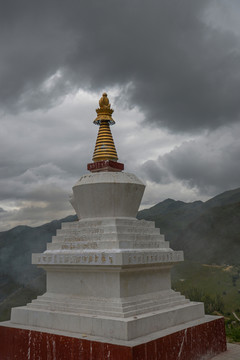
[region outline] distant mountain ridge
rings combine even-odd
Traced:
[[[177,201],[169,198],[157,204],[150,208],[141,210],[138,217],[150,216],[163,214],[172,211],[180,209],[190,209],[195,210],[200,208],[202,212],[208,208],[223,206],[235,203],[240,202],[240,188],[235,189],[227,191],[213,197],[205,202],[200,201],[200,200],[189,203],[177,200]]]
[[[230,190],[226,191],[210,199],[204,203],[206,205],[204,206],[210,207],[223,206],[235,203],[240,202],[240,188],[236,188],[238,189]]]
[[[240,264],[240,188],[221,193],[206,202],[198,201],[188,203],[167,199],[148,209],[139,211],[137,218],[155,221],[156,227],[160,227],[161,232],[170,243],[171,248],[178,250],[184,250],[185,259],[205,263],[228,264]],[[76,216],[69,216],[64,219],[54,221],[34,228],[27,226],[18,226],[8,231],[0,232],[0,321],[2,312],[7,311],[3,318],[9,315],[9,308],[20,304],[20,299],[17,304],[12,294],[18,291],[18,298],[22,298],[22,303],[26,303],[26,292],[29,298],[35,294],[44,291],[44,271],[31,264],[31,254],[45,251],[47,242],[51,242],[51,238],[61,226],[61,222],[69,222],[77,220]],[[2,304],[9,296],[8,310]]]
[[[155,221],[156,227],[160,227],[162,233],[165,234],[166,240],[170,241],[171,247],[178,250],[184,250],[186,260],[187,259],[201,262],[223,264],[240,264],[240,188],[227,191],[216,196],[205,202],[197,201],[190,203],[168,199],[148,209],[138,212],[138,219],[143,219]]]

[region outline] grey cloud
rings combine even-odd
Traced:
[[[125,162],[126,171],[135,171],[150,184],[146,202],[153,204],[155,195],[162,200],[167,197],[194,199],[199,195],[211,195],[239,185],[239,141],[240,131],[235,123],[239,120],[240,67],[239,40],[236,34],[211,23],[207,14],[210,7],[213,17],[215,1],[170,0],[130,1],[125,0],[116,2],[105,0],[98,2],[94,0],[84,1],[43,0],[39,2],[23,0],[19,2],[10,0],[1,4],[0,22],[1,26],[0,96],[1,126],[0,192],[1,206],[9,211],[0,213],[5,227],[20,222],[31,224],[60,217],[67,212],[67,194],[80,176],[86,172],[86,164],[91,161],[98,128],[91,128],[97,103],[87,97],[96,92],[96,102],[101,92],[115,87],[117,95],[110,95],[110,101],[117,105],[122,121],[113,131],[120,161]],[[183,141],[183,137],[188,136],[180,131],[195,132],[195,141]],[[81,99],[71,97],[79,88],[86,90]],[[135,126],[125,126],[125,107],[133,108],[133,114],[126,113],[127,123]],[[222,1],[218,1],[217,17],[222,11]],[[138,126],[145,116],[144,126]],[[174,144],[181,144],[171,152]],[[148,160],[140,168],[139,162]],[[156,160],[157,154],[166,152]],[[163,128],[155,131],[157,126]]]
[[[94,148],[94,143],[96,138],[97,130],[92,124],[91,114],[85,113],[90,104],[85,105],[82,101],[79,106],[70,101],[71,107],[69,110],[69,103],[65,101],[64,106],[59,106],[51,111],[43,112],[25,112],[19,115],[6,116],[1,119],[1,126],[0,139],[1,147],[0,170],[0,200],[16,198],[23,198],[38,186],[54,183],[65,189],[69,187],[69,190],[82,173],[86,172],[86,164],[90,161]],[[94,107],[92,117],[94,118]],[[91,148],[88,143],[92,144]]]
[[[74,212],[69,202],[69,195],[72,186],[76,180],[73,180],[72,176],[59,168],[55,165],[51,164],[47,164],[35,168],[29,169],[19,176],[5,179],[0,179],[0,198],[3,204],[8,204],[12,210],[6,211],[0,209],[0,226],[1,230],[5,230],[20,224],[25,224],[31,226],[36,226],[41,224],[50,220],[62,218]]]
[[[201,194],[212,194],[212,192],[217,193],[229,189],[239,187],[240,171],[237,164],[237,160],[232,158],[230,153],[225,153],[226,149],[218,149],[217,153],[211,153],[207,147],[203,147],[198,144],[190,143],[182,146],[178,149],[167,156],[166,160],[168,164],[169,169],[176,178],[184,181],[191,187],[197,187]],[[240,157],[240,146],[237,150],[238,158]]]
[[[0,179],[0,200],[11,199],[27,199],[38,200],[42,197],[42,201],[47,200],[48,196],[52,193],[60,188],[64,189],[64,188],[70,179],[70,176],[64,171],[59,168],[55,165],[51,164],[46,164],[34,168],[28,169],[20,175],[15,177],[7,178]],[[39,193],[39,189],[42,189],[40,197]]]
[[[46,202],[44,207],[36,202],[26,202],[18,205],[22,205],[19,210],[15,210],[9,211],[3,214],[0,213],[0,225],[1,231],[7,230],[20,224],[31,226],[38,226],[49,221],[62,218],[74,213],[73,209],[71,208],[69,203],[65,199],[61,202],[57,201],[55,202],[52,198],[50,203]]]
[[[152,160],[147,160],[141,167],[141,173],[147,178],[152,181],[156,183],[163,184],[165,184],[169,183],[170,180],[168,172],[162,167],[161,166],[159,162],[156,162]]]
[[[240,65],[239,40],[234,34],[214,28],[204,21],[205,13],[213,1],[169,0],[131,1],[126,0],[113,3],[109,0],[80,2],[68,1],[44,0],[38,3],[23,0],[20,5],[12,1],[3,4],[2,18],[9,20],[4,22],[4,30],[1,34],[3,59],[0,69],[1,83],[0,100],[3,108],[13,109],[19,106],[30,109],[51,106],[64,95],[79,88],[94,90],[100,90],[116,85],[121,86],[124,90],[125,101],[131,106],[136,104],[146,116],[145,124],[156,124],[174,130],[193,131],[204,128],[216,128],[225,123],[235,122],[239,120]],[[53,76],[53,80],[49,87],[43,85]]]
[[[167,174],[166,179],[169,178],[169,183],[176,181],[181,181],[187,187],[191,189],[195,188],[198,192],[199,196],[204,195],[211,196],[226,190],[239,187],[240,171],[238,164],[240,156],[240,145],[238,140],[240,133],[240,127],[236,126],[232,130],[224,128],[195,140],[184,142],[171,151],[160,157],[155,161],[151,161],[151,166],[148,166],[149,161],[142,165],[141,169],[146,172],[146,168],[148,172],[147,178],[154,182],[164,184],[161,178],[162,173]]]
[[[67,54],[73,43],[69,34],[61,29],[63,14],[59,17],[57,6],[54,13],[54,2],[56,7],[57,5],[55,1],[44,2],[40,3],[24,0],[21,4],[12,1],[2,4],[1,18],[2,30],[0,36],[3,56],[0,68],[1,89],[0,94],[2,105],[14,110],[19,104],[33,108],[35,104],[37,108],[36,99],[40,95],[40,102],[38,106],[43,105],[41,98],[45,96],[42,87],[45,80],[56,73],[63,61],[63,54]],[[49,97],[46,90],[44,107],[56,97],[63,94],[56,94],[57,89],[53,89],[52,93]],[[30,103],[31,93],[33,104]],[[35,94],[35,99],[32,98]]]

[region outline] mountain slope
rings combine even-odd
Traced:
[[[185,252],[185,258],[197,261],[201,260],[208,263],[227,264],[235,265],[236,264],[240,264],[240,202],[211,208],[204,212],[185,228],[179,235],[177,241],[181,245]]]
[[[204,203],[205,208],[215,207],[220,206],[222,206],[235,203],[240,202],[240,188],[238,188],[236,189],[227,191],[216,196],[212,198]]]
[[[165,234],[166,240],[170,241],[170,246],[176,250],[184,250],[185,259],[203,263],[230,264],[240,264],[240,188],[218,195],[204,203],[200,201],[189,203],[168,199],[148,209],[138,212],[138,219],[143,219],[155,221],[156,227],[160,227],[161,233]],[[62,222],[76,221],[76,216],[70,216],[61,220],[56,220],[35,228],[24,226],[19,226],[7,231],[0,233],[0,321],[9,318],[10,310],[12,306],[22,305],[38,294],[45,291],[45,278],[44,271],[31,264],[31,253],[44,252],[47,243],[60,227]]]
[[[56,220],[38,227],[33,228],[26,226],[18,226],[8,231],[2,232],[0,234],[0,275],[5,274],[11,277],[16,281],[22,284],[30,283],[34,277],[39,276],[42,272],[42,270],[36,267],[31,265],[31,257],[32,253],[43,252],[46,248],[46,243],[51,241],[51,237],[56,234],[56,229],[60,228],[62,222],[73,221],[77,218],[74,216],[70,216],[61,220]]]
[[[157,227],[160,227],[162,233],[165,234],[166,240],[170,241],[171,247],[177,250],[184,250],[186,259],[202,262],[215,262],[221,264],[240,264],[240,188],[228,191],[216,196],[204,203],[199,201],[191,203],[185,203],[168,199],[146,210],[141,211],[137,214],[139,219],[146,218],[144,219],[155,221]]]

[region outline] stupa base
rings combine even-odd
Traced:
[[[44,328],[32,327],[21,325],[17,325],[10,322],[6,322],[0,323],[0,360],[10,360],[14,359],[21,360],[77,360],[144,360],[198,360],[202,359],[206,360],[222,352],[226,351],[226,340],[224,322],[223,317],[210,316],[206,316],[200,320],[193,321],[129,341],[116,340],[107,338],[94,337],[89,335],[52,330]]]

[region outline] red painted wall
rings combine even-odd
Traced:
[[[226,341],[224,323],[223,317],[204,324],[183,330],[141,345],[133,347],[123,346],[97,342],[41,332],[5,327],[0,325],[0,360],[102,360],[200,360],[204,354],[210,357],[226,350]]]

